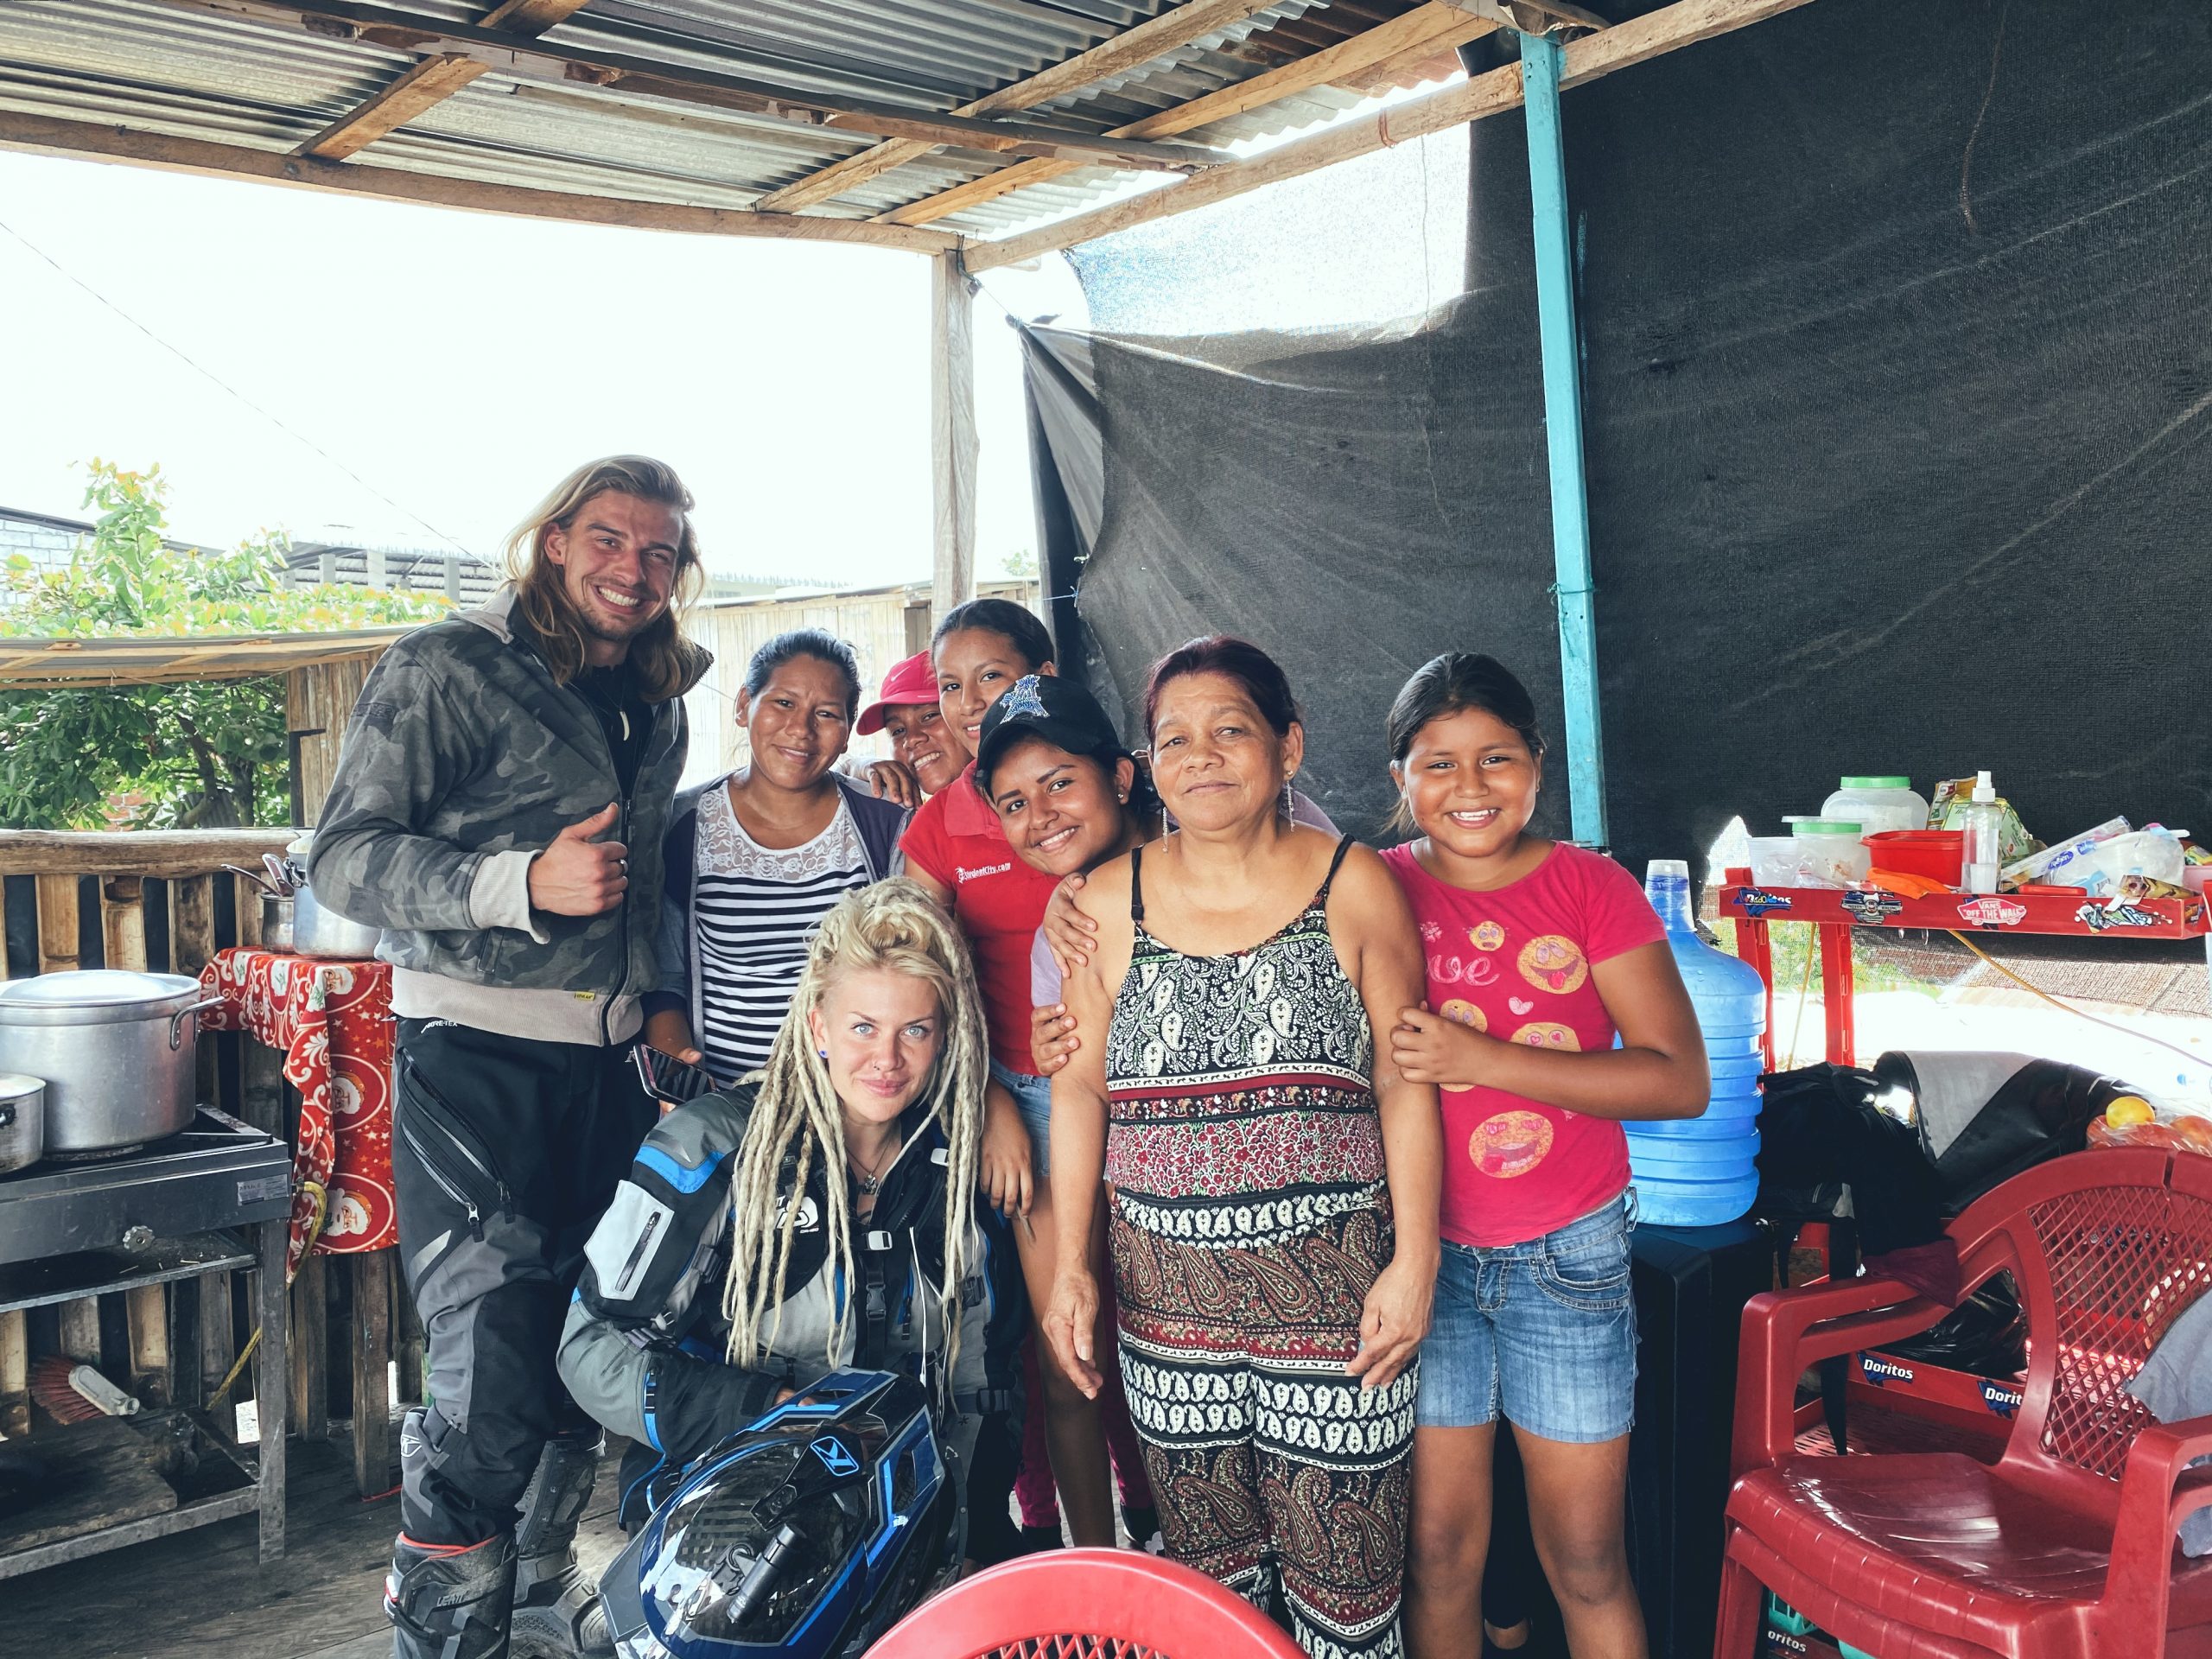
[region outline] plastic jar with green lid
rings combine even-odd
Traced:
[[[1891,775],[1866,775],[1841,777],[1840,789],[1822,803],[1821,819],[1856,821],[1862,825],[1862,833],[1870,835],[1895,830],[1918,830],[1929,828],[1929,803],[1911,789],[1908,777]]]

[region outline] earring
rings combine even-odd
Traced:
[[[825,1061],[828,1057],[826,1047],[817,1047],[817,1057]]]

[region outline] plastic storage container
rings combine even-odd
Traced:
[[[1668,941],[1692,1000],[1707,1051],[1713,1091],[1705,1112],[1694,1119],[1624,1123],[1641,1220],[1665,1226],[1707,1226],[1736,1220],[1749,1210],[1757,1194],[1758,1080],[1763,1066],[1758,1045],[1765,1026],[1765,987],[1756,969],[1699,940],[1694,932],[1687,863],[1661,859],[1648,865],[1646,892],[1667,930]]]
[[[1963,830],[1921,830],[1914,831],[1887,831],[1866,836],[1872,869],[1893,872],[1955,887],[1961,873],[1964,849]]]
[[[1758,885],[1789,887],[1847,887],[1866,882],[1872,861],[1856,821],[1797,819],[1791,822],[1791,834],[1785,837],[1751,837],[1749,845],[1752,877]]]
[[[1901,776],[1843,776],[1840,788],[1825,801],[1819,816],[1823,820],[1858,821],[1867,836],[1891,831],[1925,830],[1929,823],[1929,803],[1910,788],[1910,779]]]

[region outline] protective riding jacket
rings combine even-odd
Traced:
[[[786,1160],[776,1221],[796,1202],[798,1216],[781,1312],[768,1314],[758,1368],[742,1370],[726,1361],[729,1325],[721,1308],[730,1259],[733,1174],[758,1085],[751,1083],[684,1104],[652,1128],[591,1239],[557,1357],[560,1376],[575,1401],[603,1424],[681,1465],[767,1409],[781,1389],[799,1389],[839,1366],[920,1372],[928,1357],[943,1358],[946,1144],[921,1107],[911,1108],[902,1149],[881,1179],[872,1216],[856,1224],[857,1305],[851,1328],[833,1355],[830,1338],[849,1291],[830,1251],[826,1179],[818,1159],[802,1192],[793,1157]],[[1027,1314],[1018,1262],[1003,1221],[980,1201],[959,1297],[960,1348],[949,1381],[951,1409],[946,1438],[965,1453],[984,1414],[1007,1414],[1018,1423],[1019,1344]]]

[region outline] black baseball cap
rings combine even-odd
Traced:
[[[1015,682],[986,712],[981,726],[976,763],[977,779],[988,795],[989,779],[997,762],[1020,740],[1033,735],[1074,754],[1126,756],[1127,753],[1112,722],[1092,696],[1073,679],[1061,676],[1031,674]]]

